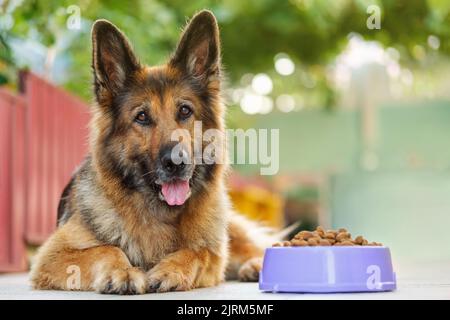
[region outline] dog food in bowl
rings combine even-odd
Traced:
[[[344,292],[371,292],[390,291],[396,289],[396,279],[389,248],[377,242],[370,242],[362,236],[353,237],[346,229],[332,230],[325,230],[322,226],[313,231],[302,231],[296,234],[291,240],[278,243],[265,250],[262,269],[260,273],[259,282],[259,289],[266,292],[294,292],[305,293],[310,292],[321,293]]]
[[[318,226],[315,231],[301,231],[294,236],[290,241],[276,242],[278,243],[273,244],[273,247],[287,247],[294,246],[292,247],[313,246],[382,246],[382,244],[377,242],[370,242],[362,236],[358,236],[353,240],[350,233],[346,229],[342,228],[335,230],[325,230],[322,226]]]

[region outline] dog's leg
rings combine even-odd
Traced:
[[[153,268],[148,273],[148,287],[150,292],[184,291],[199,287],[205,287],[217,285],[223,280],[225,265],[224,256],[216,254],[205,248],[199,250],[183,249],[175,252],[167,256]]]
[[[229,228],[229,237],[230,259],[227,271],[227,279],[232,279],[237,278],[241,281],[258,281],[260,272],[262,265],[262,258],[264,253],[264,249],[272,244],[276,241],[274,237],[270,236],[270,233],[256,224],[242,216],[232,212]]]
[[[146,285],[146,277],[144,272],[137,268],[132,267],[124,252],[116,247],[99,244],[88,230],[74,221],[76,217],[57,230],[38,252],[30,274],[31,285],[36,289],[43,289],[96,291],[102,293],[131,294],[140,294],[145,293]]]

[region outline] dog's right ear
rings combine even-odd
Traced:
[[[107,20],[97,20],[92,27],[92,44],[93,48],[92,57],[92,66],[94,74],[94,82],[96,98],[98,102],[102,101],[106,96],[112,97],[119,93],[123,87],[127,78],[140,68],[139,63],[135,56],[131,47],[126,37],[120,30]]]
[[[220,49],[219,30],[216,18],[213,13],[207,10],[203,10],[194,16],[184,30],[174,55],[171,60],[171,64],[176,66],[190,75],[208,81],[208,77],[220,75]]]

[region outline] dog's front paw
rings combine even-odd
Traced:
[[[93,287],[97,292],[104,294],[117,294],[126,295],[145,294],[147,285],[146,279],[146,274],[138,268],[130,268],[128,269],[117,269],[107,270],[100,272],[94,282]]]
[[[192,281],[185,275],[181,271],[170,266],[166,264],[167,265],[157,265],[147,273],[147,292],[157,292],[180,291],[186,291],[192,289]]]
[[[238,272],[238,277],[240,281],[253,282],[255,282],[259,280],[259,273],[262,267],[262,258],[260,257],[256,257],[258,258],[253,258],[246,261],[240,268]]]

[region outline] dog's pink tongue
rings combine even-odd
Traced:
[[[166,201],[170,206],[177,205],[182,205],[187,199],[190,188],[189,186],[189,182],[184,180],[179,180],[173,182],[162,184],[162,193]]]

